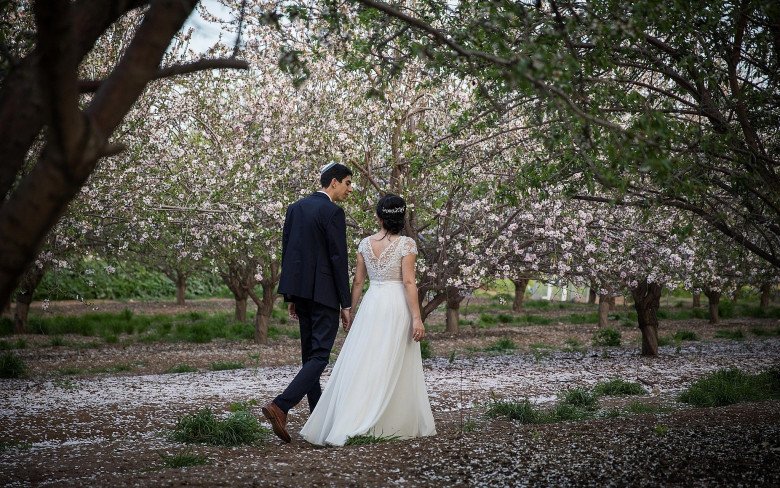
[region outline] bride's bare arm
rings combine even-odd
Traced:
[[[416,254],[410,253],[403,257],[401,269],[406,301],[412,316],[412,332],[414,341],[419,341],[423,338],[425,333],[419,305],[418,292],[416,284],[416,275],[415,270]]]
[[[355,274],[352,285],[351,309],[353,316],[356,312],[357,306],[363,291],[363,287],[367,273],[365,262],[361,253],[357,253],[357,258]]]

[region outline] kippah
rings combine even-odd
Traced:
[[[338,163],[336,161],[332,161],[324,165],[320,170],[320,175],[324,174],[327,170],[334,166],[334,165]]]

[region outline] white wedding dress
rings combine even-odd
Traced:
[[[401,261],[403,256],[417,252],[416,244],[412,238],[400,236],[387,247],[378,258],[374,254],[368,238],[363,239],[357,248],[364,258],[370,283],[318,404],[301,430],[301,434],[308,442],[319,445],[344,445],[349,437],[366,434],[377,436],[396,436],[401,439],[432,435],[436,433],[423,374],[420,345],[412,339],[411,315],[405,297],[401,276]]]

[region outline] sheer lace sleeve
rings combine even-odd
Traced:
[[[417,255],[418,251],[416,243],[413,238],[405,237],[402,244],[401,255],[402,257],[411,254]]]
[[[364,258],[365,258],[371,253],[369,239],[368,237],[361,239],[357,249],[359,253],[363,254]]]

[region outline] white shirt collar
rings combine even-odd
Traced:
[[[325,191],[319,190],[317,192],[325,194],[329,198],[332,203],[333,201],[329,194],[328,195]]]

